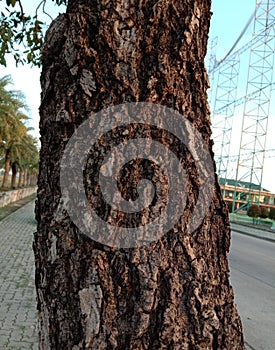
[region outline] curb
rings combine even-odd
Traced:
[[[12,203],[8,204],[7,206],[3,207],[0,208],[0,221],[1,221],[11,214],[35,199],[36,198],[36,194],[33,194],[29,196]]]
[[[236,229],[231,228],[231,232],[232,231],[248,236],[256,238],[270,242],[275,243],[275,237],[274,239],[267,237],[261,236],[246,232]]]

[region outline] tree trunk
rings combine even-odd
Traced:
[[[31,182],[31,174],[30,170],[28,170],[27,175],[27,186],[30,186]]]
[[[7,149],[5,155],[5,164],[3,180],[2,185],[2,189],[6,190],[7,189],[8,189],[9,184],[9,180],[10,162],[10,149]]]
[[[197,152],[203,160],[209,152],[213,165],[213,158],[209,112],[206,95],[208,80],[204,65],[210,18],[210,0],[98,1],[70,0],[66,13],[55,20],[48,31],[43,51],[42,96],[40,111],[41,156],[36,213],[38,227],[34,244],[39,320],[39,349],[202,349],[244,349],[241,323],[234,302],[233,290],[229,283],[228,255],[230,240],[228,213],[216,177],[205,215],[196,222],[197,228],[190,233],[189,223],[203,185],[195,158],[181,144],[177,137],[155,125],[132,124],[116,129],[92,146],[83,173],[86,194],[90,204],[95,197],[98,201],[97,214],[117,228],[135,228],[141,221],[145,237],[152,235],[148,224],[154,205],[161,211],[156,195],[149,207],[151,211],[144,211],[141,215],[123,214],[119,210],[117,217],[112,217],[112,212],[99,195],[97,173],[100,161],[111,148],[132,138],[157,141],[177,155],[186,170],[187,199],[181,216],[173,227],[147,244],[129,246],[125,237],[125,246],[105,244],[106,234],[96,221],[91,227],[94,235],[88,236],[72,217],[71,206],[82,201],[80,198],[66,198],[66,194],[79,185],[69,180],[65,189],[60,186],[61,159],[75,130],[90,116],[90,125],[96,125],[96,112],[127,102],[144,102],[170,107],[180,113],[182,124],[189,122],[198,132],[206,146]],[[166,195],[168,186],[172,186],[154,162],[138,158],[129,163],[125,165],[117,182],[123,197],[130,202],[136,200],[137,185],[142,178],[152,181],[161,194]],[[189,125],[186,134],[190,145],[197,146]],[[65,159],[73,167],[78,158],[72,153]],[[127,121],[129,109],[122,107]]]
[[[17,164],[14,162],[13,162],[11,167],[12,169],[11,187],[11,188],[15,189],[16,187],[16,182],[17,168]]]
[[[24,171],[23,182],[23,186],[26,187],[28,186],[28,168],[26,167],[24,167]]]
[[[34,172],[31,176],[30,183],[31,186],[36,186],[37,182],[37,176]]]
[[[31,173],[29,176],[29,186],[33,186],[33,181],[34,175]]]
[[[18,187],[22,187],[23,185],[23,169],[20,165],[19,172]]]

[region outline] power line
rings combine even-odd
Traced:
[[[212,73],[231,56],[240,55],[244,52],[249,49],[254,45],[261,40],[266,31],[274,26],[274,21],[268,25],[261,31],[255,35],[253,39],[248,41],[245,45],[242,46],[239,50],[235,51],[234,50],[249,27],[249,26],[255,17],[258,8],[262,2],[264,0],[260,0],[257,4],[255,9],[252,14],[241,33],[233,45],[228,52],[224,57],[224,58],[219,61],[217,59],[215,62],[215,66],[210,70],[209,70],[208,74]]]
[[[218,62],[217,67],[225,61],[230,55],[233,51],[244,35],[247,30],[249,26],[253,20],[254,19],[257,8],[258,7],[256,7],[248,21],[244,28],[235,42],[229,51],[222,60]]]
[[[265,158],[271,158],[275,157],[275,149],[268,149],[264,151],[266,155],[265,154]],[[230,155],[228,156],[224,156],[224,158],[228,158],[229,163],[230,162],[234,162],[238,161],[238,157],[240,156],[236,155]],[[251,156],[251,152],[245,152],[247,153],[243,153],[242,152],[241,157]],[[270,154],[267,154],[268,153]]]

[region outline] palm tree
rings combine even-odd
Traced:
[[[21,91],[11,90],[7,90],[7,86],[12,83],[11,76],[5,76],[2,78],[0,78],[0,147],[4,146],[7,139],[9,139],[13,136],[12,131],[11,125],[14,125],[18,119],[18,118],[21,113],[21,119],[27,118],[29,117],[24,116],[20,111],[24,109],[27,110],[28,108],[24,101],[24,96]]]
[[[0,79],[0,146],[2,149],[3,143],[9,133],[9,130],[7,121],[9,113],[10,108],[10,104],[12,97],[12,96],[10,92],[6,90],[7,85],[11,84],[11,77],[9,76],[4,76],[4,77]]]
[[[12,171],[11,184],[11,188],[15,189],[18,185],[18,187],[33,185],[35,184],[35,180],[38,173],[39,157],[37,142],[36,138],[26,132],[21,139],[15,139],[10,143],[10,147],[6,151],[6,156],[8,153],[10,163],[6,165],[8,170],[10,167]],[[16,184],[16,180],[18,171],[19,169],[19,175],[18,184]],[[23,125],[27,131],[29,130]]]
[[[17,163],[19,170],[19,174],[18,187],[32,185],[36,185],[36,179],[38,172],[39,160],[38,143],[36,138],[29,134],[26,134],[22,139],[19,152],[19,156],[17,159]]]
[[[11,186],[13,189],[16,188],[16,178],[18,170],[22,164],[27,163],[32,156],[33,149],[32,151],[33,146],[34,148],[32,139],[28,133],[27,132],[32,128],[26,128],[24,124],[23,127],[21,131],[23,134],[19,135],[18,139],[13,142],[11,150],[11,167],[12,171]]]
[[[20,145],[23,138],[27,133],[27,128],[24,122],[29,119],[27,115],[22,112],[23,109],[27,109],[22,92],[16,91],[7,91],[7,85],[11,83],[10,76],[0,79],[0,150],[4,164],[4,175],[2,185],[2,189],[6,190],[8,187],[10,166],[13,161],[13,173],[12,186],[15,186],[16,168],[16,160],[19,156],[20,150]]]
[[[3,149],[5,156],[4,179],[3,177],[2,189],[8,189],[8,184],[9,174],[11,162],[16,160],[19,157],[20,147],[23,138],[27,133],[27,128],[21,119],[26,119],[22,113],[16,113],[15,111],[12,121],[9,125],[9,137],[5,139]]]

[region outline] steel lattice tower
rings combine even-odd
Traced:
[[[233,211],[238,209],[236,203],[237,200],[236,195],[240,181],[248,182],[250,191],[251,191],[252,184],[257,186],[259,192],[257,197],[252,198],[251,192],[245,197],[249,206],[252,203],[259,203],[261,192],[267,130],[273,78],[273,73],[275,45],[275,0],[265,0],[256,3],[257,8],[255,12],[253,36],[250,56],[248,76],[242,126],[242,131],[238,161],[238,165],[236,173],[235,196],[233,206]],[[246,153],[245,157],[241,156]]]
[[[227,178],[227,173],[230,150],[231,136],[233,120],[235,109],[235,105],[237,93],[240,63],[239,54],[237,53],[232,55],[219,66],[218,81],[216,91],[216,95],[212,118],[214,139],[214,150],[217,167],[217,173],[220,178]]]
[[[208,91],[208,102],[211,107],[212,102],[213,88],[214,82],[214,78],[215,68],[217,63],[216,56],[216,50],[218,41],[218,37],[217,36],[213,38],[210,43],[210,47],[208,49],[209,54],[208,55],[206,64],[207,68],[210,87]]]

